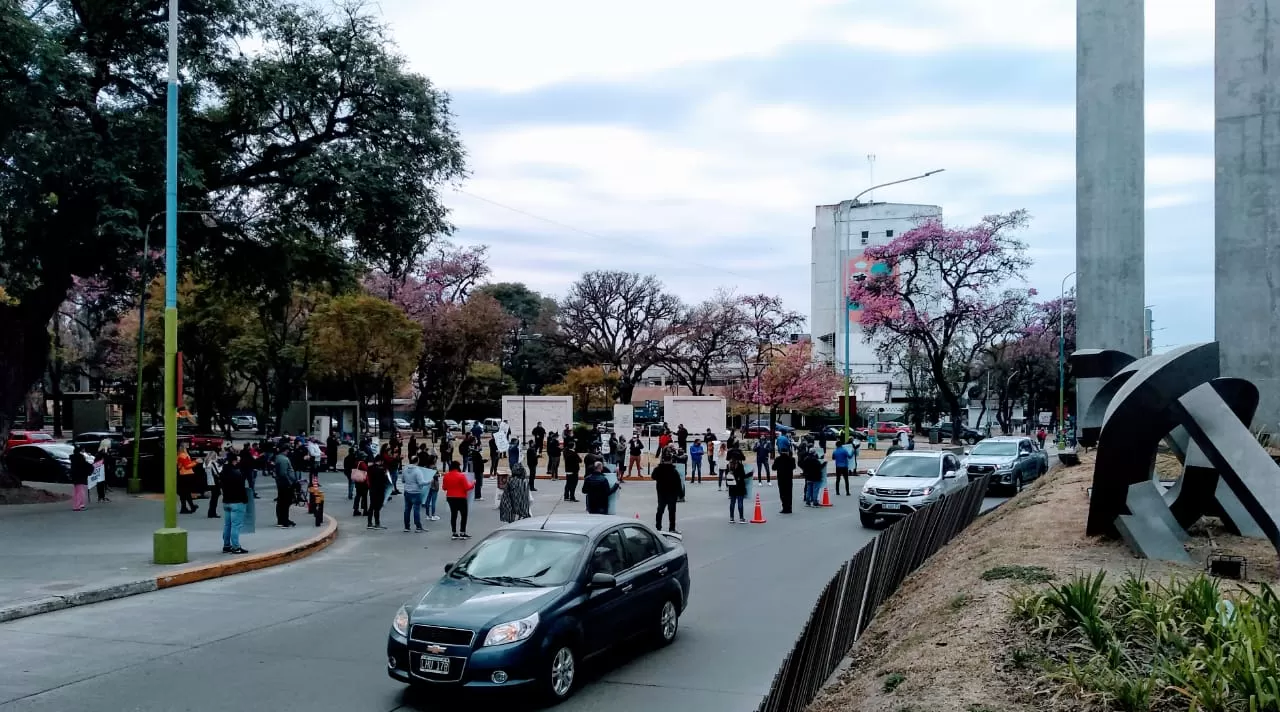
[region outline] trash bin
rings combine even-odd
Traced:
[[[940,428],[936,427],[932,427],[929,432],[929,440],[930,444],[940,444],[941,438]]]

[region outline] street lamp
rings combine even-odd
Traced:
[[[1059,305],[1060,317],[1059,353],[1058,365],[1059,375],[1059,394],[1058,443],[1059,451],[1065,448],[1065,427],[1065,282],[1077,274],[1074,270],[1061,280]]]
[[[527,442],[527,387],[520,387],[521,395],[522,415],[521,419],[522,431],[521,445],[522,451]],[[517,350],[521,342],[533,340],[540,340],[543,336],[537,332],[525,335],[517,335]],[[522,358],[519,363],[521,367],[522,375],[527,376],[528,366],[528,362],[527,358]]]
[[[145,319],[148,281],[145,267],[141,276],[142,284],[138,313],[139,325],[139,332],[137,348],[137,374],[134,429],[134,444],[130,478],[126,490],[131,494],[137,494],[141,492],[139,465],[141,430],[141,408],[143,393],[143,364],[145,352]],[[150,217],[144,230],[143,259],[147,260],[149,253],[149,232],[157,217],[167,214],[161,210]],[[180,214],[201,214],[207,227],[216,227],[216,222],[212,219],[210,211],[191,210],[175,211]]]
[[[844,338],[844,371],[845,389],[843,410],[844,414],[844,426],[846,433],[850,430],[851,367],[850,351],[851,347],[851,323],[850,306],[851,302],[848,296],[848,285],[845,284],[843,298],[839,300],[843,307],[845,313]],[[858,206],[861,197],[877,189],[930,177],[945,171],[947,169],[936,169],[922,174],[873,186],[864,190],[858,194],[850,201],[853,206]],[[835,257],[836,268],[841,275],[845,274],[846,266],[841,264],[839,253]],[[846,231],[844,249],[846,253],[850,250],[847,241],[849,235]],[[867,277],[861,274],[852,277],[858,281],[863,281]],[[838,247],[838,243],[833,240],[834,244]],[[835,279],[833,283],[841,281]]]

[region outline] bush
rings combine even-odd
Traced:
[[[1118,710],[1189,709],[1211,712],[1280,712],[1280,600],[1266,584],[1257,593],[1243,590],[1225,596],[1217,581],[1202,574],[1193,579],[1159,584],[1131,574],[1123,582],[1107,588],[1102,573],[1080,576],[1048,589],[1022,591],[1011,598],[1013,619],[1046,642],[1052,659],[1044,664],[1046,676],[1081,696],[1095,699],[1106,708]]]
[[[1047,582],[1053,579],[1053,574],[1046,567],[1036,566],[1002,565],[986,570],[981,574],[981,578],[986,581],[990,581],[1010,579],[1030,584]]]

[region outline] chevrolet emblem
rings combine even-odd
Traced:
[[[442,646],[433,644],[429,644],[426,648],[427,652],[434,654],[440,654],[445,652],[446,648]]]

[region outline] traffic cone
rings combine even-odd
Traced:
[[[755,506],[753,518],[749,523],[756,524],[762,524],[767,522],[763,514],[761,500],[758,492],[755,499]]]
[[[824,486],[821,504],[822,507],[832,507],[833,505],[830,500],[829,493],[829,489]]]

